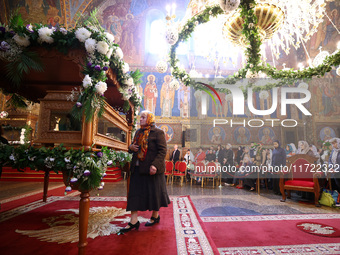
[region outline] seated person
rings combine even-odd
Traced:
[[[196,154],[195,159],[196,162],[200,161],[204,161],[206,157],[205,151],[204,153],[202,147],[200,147],[199,150],[200,151]]]
[[[210,149],[206,155],[205,160],[211,162],[215,162],[216,160],[216,154],[213,152],[214,151]]]
[[[238,172],[236,172],[233,183],[234,185],[238,182],[237,181],[240,183],[236,186],[236,188],[241,189],[243,189],[243,182],[245,177],[248,173],[246,171],[248,165],[250,167],[252,164],[250,159],[249,156],[247,156],[243,158],[243,162],[241,167],[239,168]],[[253,190],[255,189],[250,189]]]
[[[189,161],[193,161],[195,157],[194,156],[192,152],[191,153],[190,149],[188,149],[184,157],[184,159],[188,164]]]
[[[187,166],[187,173],[186,177],[188,182],[190,179],[190,175],[195,172],[194,165],[195,164],[192,164],[191,160],[189,160]]]

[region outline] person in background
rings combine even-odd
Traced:
[[[210,149],[206,155],[206,156],[205,160],[211,162],[215,162],[216,160],[216,155],[213,151],[213,150]]]
[[[190,149],[188,149],[184,157],[184,159],[186,162],[187,163],[190,161],[188,160],[193,161],[194,160],[194,156]]]
[[[250,146],[249,155],[251,159],[252,163],[253,162],[255,161],[256,153],[257,146],[256,145],[254,142],[251,142]]]
[[[191,160],[188,160],[187,167],[187,175],[186,177],[188,182],[189,180],[190,182],[191,174],[195,172],[195,167],[193,163],[192,164]]]
[[[234,164],[234,154],[232,148],[232,146],[229,142],[226,146],[225,158],[225,163],[223,164],[226,168],[227,169],[231,169],[230,166],[231,168]],[[223,172],[222,175],[225,182],[225,185],[231,185],[233,182],[233,178],[230,178],[230,173],[228,174]]]
[[[234,185],[237,184],[237,182],[238,180],[238,185],[235,187],[242,190],[244,188],[243,183],[244,185],[244,180],[247,175],[247,167],[251,167],[252,164],[249,155],[247,155],[243,158],[242,165],[239,169],[238,172],[236,172],[233,183]],[[246,183],[249,184],[249,182]]]
[[[243,148],[240,146],[239,146],[237,151],[236,154],[235,160],[237,165],[239,165],[242,157],[243,152]]]
[[[195,161],[197,162],[202,161],[204,161],[206,157],[205,151],[204,153],[202,147],[200,147],[198,152],[195,157]]]
[[[305,141],[299,141],[298,144],[298,149],[296,154],[306,154],[310,156],[314,156],[313,150],[312,152],[311,150],[308,143]]]
[[[137,130],[133,142],[129,147],[129,152],[133,153],[133,156],[130,167],[130,174],[131,172],[129,191],[127,201],[127,211],[131,211],[131,218],[129,224],[124,228],[119,231],[119,235],[130,231],[134,229],[138,230],[140,225],[138,218],[138,211],[152,211],[151,219],[144,226],[151,226],[160,222],[159,211],[160,207],[167,207],[170,202],[167,192],[164,171],[165,173],[165,158],[167,150],[167,146],[164,132],[155,126],[155,117],[153,113],[149,111],[141,111],[140,124],[141,128]]]
[[[286,166],[286,153],[284,149],[282,147],[281,149],[280,142],[277,140],[273,141],[274,149],[272,153],[272,166],[275,167],[282,167]],[[274,173],[272,178],[273,190],[274,194],[280,195],[280,186],[279,188],[280,175]]]
[[[332,145],[332,150],[328,161],[329,171],[330,172],[332,173],[332,178],[334,181],[337,187],[335,188],[333,188],[333,190],[337,189],[337,191],[340,191],[340,139],[338,138],[333,138],[329,140]]]
[[[218,145],[216,153],[216,160],[222,167],[224,156],[225,158],[225,152],[226,152],[224,148],[220,145]]]
[[[291,144],[287,144],[286,147],[285,152],[286,150],[286,157],[290,157],[294,155],[295,155],[295,151],[293,151],[293,148]]]
[[[174,150],[171,154],[170,159],[170,161],[172,161],[175,167],[176,162],[180,160],[180,151],[178,150],[178,146],[176,143],[174,146]]]

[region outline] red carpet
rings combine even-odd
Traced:
[[[335,237],[331,238],[313,235],[303,232],[296,227],[296,223],[306,222],[324,224],[336,228],[340,228],[340,214],[315,214],[313,215],[276,215],[250,216],[216,217],[201,217],[204,223],[213,240],[218,248],[220,254],[340,254],[340,237]]]
[[[43,197],[43,189],[41,189],[41,190],[24,194],[11,198],[3,200],[0,201],[1,205],[0,212],[4,212],[23,205],[36,201],[42,201]],[[61,184],[55,187],[49,188],[47,195],[48,197],[53,196],[64,196],[65,190],[65,184]],[[80,194],[78,191],[72,191],[67,193],[67,196],[74,196]]]
[[[98,236],[94,239],[88,238],[87,254],[187,254],[219,254],[212,241],[211,237],[207,234],[196,211],[191,202],[189,197],[172,197],[172,202],[168,208],[161,208],[160,212],[161,218],[161,222],[152,227],[145,227],[144,224],[151,215],[151,212],[140,212],[139,219],[142,223],[138,232],[134,230],[124,235],[117,235],[113,234],[106,236]],[[0,250],[2,255],[13,254],[47,254],[51,255],[56,254],[77,254],[77,242],[60,244],[53,242],[40,241],[37,237],[29,237],[25,234],[14,232],[17,230],[40,230],[51,229],[51,224],[64,215],[71,215],[74,219],[74,211],[69,210],[78,209],[79,197],[49,197],[47,203],[37,201],[15,209],[0,213]],[[124,197],[91,197],[91,208],[102,207],[109,207],[126,208],[126,202]],[[95,222],[99,222],[98,225],[102,231],[102,226],[121,227],[126,225],[130,215],[128,214],[122,214],[111,220],[109,225],[104,223],[105,218],[100,221],[96,220],[90,220],[89,225],[93,226]],[[70,217],[64,217],[70,221],[60,225],[66,225],[70,226],[74,225],[70,220]],[[65,232],[61,236],[71,235]],[[48,230],[46,235],[50,235]]]

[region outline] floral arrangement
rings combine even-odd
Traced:
[[[7,118],[8,114],[9,113],[5,111],[1,111],[0,114],[0,119]]]
[[[262,43],[257,26],[257,18],[254,11],[256,4],[256,0],[241,0],[238,8],[240,8],[240,15],[244,20],[242,33],[245,37],[248,43],[245,52],[247,63],[245,67],[239,70],[229,77],[218,82],[221,84],[235,84],[243,78],[259,78],[265,75],[273,79],[262,86],[256,86],[252,81],[245,87],[253,87],[253,91],[269,90],[275,87],[279,87],[292,84],[298,80],[307,80],[313,77],[321,77],[326,73],[331,71],[332,67],[340,65],[340,50],[329,56],[319,65],[314,67],[310,67],[296,71],[292,69],[286,70],[279,70],[272,66],[261,61],[260,48]],[[209,21],[211,17],[215,17],[224,13],[220,6],[214,6],[208,7],[201,13],[188,20],[179,33],[178,40],[171,46],[169,56],[172,75],[181,81],[187,86],[193,87],[197,89],[202,89],[202,86],[194,82],[186,71],[178,66],[179,60],[176,56],[176,50],[180,42],[186,41],[191,35],[197,25],[205,23]],[[218,90],[228,93],[228,90],[222,89]],[[246,95],[246,88],[241,87]]]
[[[52,171],[57,173],[62,172],[68,176],[66,191],[72,190],[71,186],[78,186],[79,191],[88,191],[97,188],[102,189],[104,185],[103,181],[107,167],[119,165],[122,168],[126,163],[131,161],[132,155],[126,152],[112,150],[105,147],[98,152],[90,151],[86,151],[83,149],[73,149],[67,150],[63,145],[53,148],[45,148],[47,147],[36,148],[32,146],[22,145],[16,147],[0,143],[0,165],[15,168],[22,172],[26,167],[37,170]]]
[[[72,114],[79,119],[86,115],[86,121],[91,121],[96,111],[100,117],[104,110],[104,103],[105,99],[104,94],[107,89],[106,74],[110,67],[117,73],[117,78],[121,85],[121,93],[126,101],[130,100],[136,107],[141,105],[141,97],[135,84],[140,82],[141,74],[139,70],[129,73],[129,65],[123,61],[123,53],[119,45],[114,43],[114,36],[104,30],[96,17],[96,9],[76,27],[68,30],[59,26],[54,27],[40,24],[29,24],[25,25],[20,15],[16,15],[11,18],[9,25],[4,25],[0,24],[0,59],[6,61],[7,77],[12,81],[15,86],[19,86],[22,80],[23,73],[29,73],[30,70],[42,71],[43,69],[38,56],[34,52],[30,51],[30,47],[35,46],[43,47],[49,49],[55,48],[62,53],[67,54],[69,49],[81,48],[82,46],[86,51],[86,61],[83,72],[85,76],[80,89],[69,98],[77,101],[72,110]],[[124,109],[128,111],[129,102],[125,102]]]

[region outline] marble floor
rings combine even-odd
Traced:
[[[288,199],[284,203],[280,201],[281,196],[275,195],[269,190],[261,189],[261,195],[244,189],[242,190],[227,186],[217,187],[213,188],[211,183],[203,188],[199,185],[191,185],[187,183],[182,186],[178,183],[174,183],[173,185],[169,184],[167,186],[169,196],[189,195],[195,206],[200,216],[219,216],[254,215],[276,215],[299,214],[324,213],[339,213],[340,211],[338,208],[332,208],[324,206],[318,208],[314,206],[313,201],[303,199],[295,193],[292,194],[292,199]],[[21,182],[12,182],[0,181],[0,202],[16,196],[31,192],[37,192],[42,191],[43,183]],[[117,183],[106,183],[104,189],[99,191],[92,191],[90,196],[126,196],[127,185],[125,180]],[[54,187],[61,186],[63,183],[50,183],[49,188]]]

